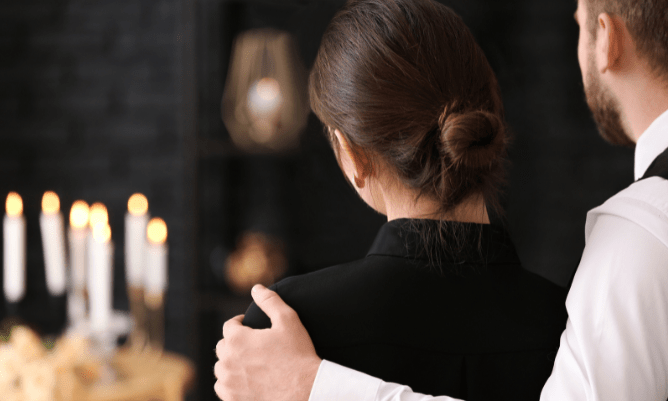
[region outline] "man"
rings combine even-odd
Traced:
[[[542,391],[541,400],[636,400],[668,400],[668,0],[579,0],[575,17],[581,27],[578,49],[578,56],[588,103],[603,137],[615,144],[635,146],[635,183],[588,213],[585,231],[587,243],[566,303],[569,317],[551,375]],[[228,321],[223,328],[224,339],[217,346],[220,361],[215,366],[217,394],[226,401],[255,400],[328,401],[335,400],[356,401],[447,401],[453,398],[418,395],[403,385],[388,383],[318,358],[308,335],[295,312],[274,293],[259,286],[252,291],[255,301],[272,320],[272,329],[252,330],[241,325],[242,315]]]

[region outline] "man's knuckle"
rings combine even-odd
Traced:
[[[228,398],[225,390],[221,381],[219,379],[214,385],[214,390],[218,397],[222,400]]]
[[[227,333],[228,334],[230,330],[230,321],[226,321],[223,325],[223,333],[225,339]]]
[[[264,300],[267,301],[272,301],[272,302],[276,300],[277,297],[278,299],[278,295],[275,291],[269,290],[268,292],[267,290],[266,296]]]
[[[298,315],[292,310],[287,310],[283,318],[284,323],[291,328],[295,328],[294,327],[299,325],[300,321]]]
[[[231,388],[227,386],[221,381],[217,381],[215,385],[214,386],[214,390],[216,394],[221,400],[226,401],[234,401],[239,399],[235,397],[233,392]]]
[[[214,374],[216,378],[221,379],[224,375],[224,367],[222,362],[220,361],[219,361],[215,363],[214,368]]]
[[[231,350],[233,350],[238,351],[238,350],[240,346],[239,341],[241,340],[236,336],[229,336],[226,340],[226,347],[227,347]],[[223,352],[223,356],[227,353]]]
[[[223,355],[224,349],[224,340],[221,339],[217,344],[216,347],[216,355],[220,358],[221,355]]]
[[[227,358],[224,358],[219,361],[221,368],[223,372],[231,372],[233,371],[236,364],[233,358],[225,357]]]
[[[234,388],[235,384],[238,384],[238,379],[236,380],[231,377],[232,376],[226,375],[228,376],[225,376],[221,379],[218,380],[220,381],[222,387],[226,393],[230,393],[233,388]]]
[[[280,310],[278,313],[278,319],[285,323],[291,323],[293,318],[292,314],[290,310]]]

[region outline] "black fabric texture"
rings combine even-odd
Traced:
[[[272,287],[299,315],[310,335],[320,357],[389,381],[407,385],[417,392],[435,395],[447,395],[472,401],[486,399],[522,401],[539,399],[540,392],[551,372],[566,318],[564,289],[535,274],[523,269],[507,232],[497,226],[462,223],[446,223],[446,233],[455,233],[444,247],[436,235],[431,235],[425,240],[420,232],[438,233],[441,228],[436,221],[400,219],[386,223],[380,230],[366,257],[360,260],[285,279]],[[268,328],[271,324],[266,315],[253,302],[242,322],[252,328]],[[431,244],[436,252],[423,252]]]

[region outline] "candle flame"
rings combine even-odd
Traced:
[[[91,228],[95,228],[96,225],[101,224],[108,224],[108,217],[107,208],[103,204],[98,202],[91,205],[89,213],[89,224]]]
[[[6,204],[6,211],[8,215],[12,217],[16,217],[21,215],[23,211],[23,204],[21,196],[15,192],[10,192],[7,197]]]
[[[109,225],[105,223],[97,223],[93,228],[93,237],[96,242],[100,243],[104,243],[108,242],[111,238],[111,230]]]
[[[148,200],[144,195],[139,193],[135,193],[129,198],[128,203],[128,209],[129,213],[135,216],[139,216],[143,215],[147,212],[148,208]]]
[[[60,210],[60,201],[58,196],[55,192],[51,191],[46,191],[43,196],[42,201],[42,209],[45,214],[57,214]]]
[[[80,229],[84,228],[88,224],[89,216],[89,207],[86,202],[81,200],[76,200],[73,204],[71,208],[70,217],[70,222],[71,226],[75,228]]]
[[[159,218],[154,218],[149,221],[147,228],[147,237],[150,242],[154,244],[161,244],[165,242],[167,237],[167,228],[166,224],[163,219]]]

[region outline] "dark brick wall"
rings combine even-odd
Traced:
[[[567,285],[580,259],[584,245],[584,228],[587,211],[597,206],[633,181],[633,150],[610,146],[600,138],[585,102],[581,76],[577,59],[578,26],[572,17],[577,5],[572,1],[549,2],[526,1],[509,3],[515,5],[488,27],[488,33],[502,44],[498,52],[487,52],[496,68],[504,95],[508,120],[515,136],[510,155],[512,166],[507,194],[507,209],[511,232],[525,267],[561,285]]]
[[[143,193],[149,198],[151,214],[165,218],[169,228],[170,258],[170,285],[166,315],[168,349],[193,355],[188,322],[192,315],[192,269],[188,264],[184,238],[189,225],[187,206],[188,176],[185,131],[182,122],[180,79],[181,54],[177,39],[181,2],[173,0],[121,1],[30,1],[1,3],[0,8],[0,191],[2,198],[10,190],[18,191],[25,199],[29,231],[29,290],[37,294],[44,286],[38,219],[41,196],[45,190],[55,190],[61,197],[64,212],[68,213],[72,201],[80,198],[89,202],[102,201],[109,209],[115,252],[115,303],[117,308],[127,308],[123,263],[123,217],[128,196],[137,191]]]

